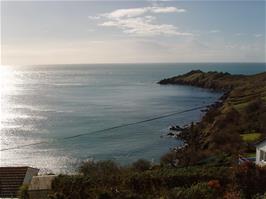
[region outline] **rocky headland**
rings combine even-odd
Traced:
[[[254,75],[232,75],[228,73],[216,72],[203,72],[200,70],[194,70],[185,74],[161,80],[158,83],[162,85],[187,85],[210,89],[216,91],[221,91],[224,93],[220,100],[207,108],[205,116],[198,123],[186,128],[183,132],[181,136],[185,141],[191,145],[195,145],[195,149],[202,152],[198,158],[194,158],[193,162],[202,159],[204,156],[220,152],[232,154],[245,154],[254,153],[254,146],[251,145],[258,140],[266,136],[266,72]],[[242,139],[246,136],[252,137],[252,133],[256,139],[252,140],[248,140]]]

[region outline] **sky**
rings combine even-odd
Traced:
[[[34,1],[1,1],[1,65],[33,65],[89,63],[146,63],[169,62],[265,62],[265,1],[154,1],[137,1]]]

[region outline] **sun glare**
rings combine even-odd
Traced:
[[[6,102],[5,101],[4,96],[9,89],[10,89],[12,81],[13,73],[12,69],[8,66],[4,65],[0,65],[0,132],[2,128],[2,124],[4,117],[4,112],[3,107]]]

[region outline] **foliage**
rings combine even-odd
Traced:
[[[223,196],[223,199],[240,199],[241,198],[241,194],[238,190],[234,189],[230,189],[226,191],[225,192]]]
[[[93,161],[89,161],[83,162],[79,168],[79,172],[86,176],[91,176],[104,177],[110,175],[115,175],[119,173],[120,171],[120,166],[118,165],[114,162],[110,160],[106,160],[108,161],[99,161],[97,162]]]
[[[259,140],[261,136],[261,133],[248,133],[246,134],[242,134],[241,137],[243,141],[248,142],[253,142]]]
[[[139,160],[133,163],[132,165],[132,169],[133,169],[140,172],[148,170],[151,168],[151,163],[148,161],[143,159],[139,159]]]
[[[253,199],[265,199],[266,197],[266,192],[263,194],[256,194],[256,195],[251,198]]]
[[[28,185],[22,185],[19,189],[18,195],[20,199],[29,199],[28,189]]]
[[[131,166],[120,166],[113,162],[108,161],[92,162],[86,162],[81,165],[80,170],[82,173],[75,175],[60,175],[52,182],[52,189],[53,193],[50,199],[81,198],[146,198],[153,198],[168,197],[169,193],[175,193],[175,188],[182,188],[182,192],[178,193],[187,197],[192,196],[201,188],[205,188],[199,193],[201,194],[217,192],[221,186],[227,184],[230,180],[229,176],[231,176],[230,171],[227,167],[198,166],[183,168],[178,168],[166,166],[161,166],[147,169],[148,161],[141,160]],[[115,173],[107,172],[102,173],[99,171],[105,171],[106,168],[114,169]],[[145,165],[145,171],[142,166],[142,165]],[[136,165],[141,165],[140,169]],[[204,186],[200,184],[204,182]]]
[[[225,128],[221,131],[216,131],[211,134],[209,138],[210,140],[210,149],[213,151],[222,151],[228,154],[234,155],[239,153],[239,149],[240,150],[242,145],[242,141],[238,132],[237,131],[237,126],[231,125],[227,125],[227,128]]]
[[[207,183],[199,183],[192,186],[188,188],[177,188],[172,192],[172,196],[170,198],[176,199],[174,198],[191,199],[212,199],[217,198],[217,195],[218,191],[209,187]]]
[[[250,199],[256,195],[257,194],[264,194],[266,191],[266,167],[261,167],[256,165],[252,163],[244,163],[246,164],[239,165],[235,170],[235,180],[237,185],[244,195],[245,198]]]

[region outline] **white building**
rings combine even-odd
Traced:
[[[262,165],[266,165],[266,138],[261,141],[257,143],[256,144],[256,164],[264,166]]]

